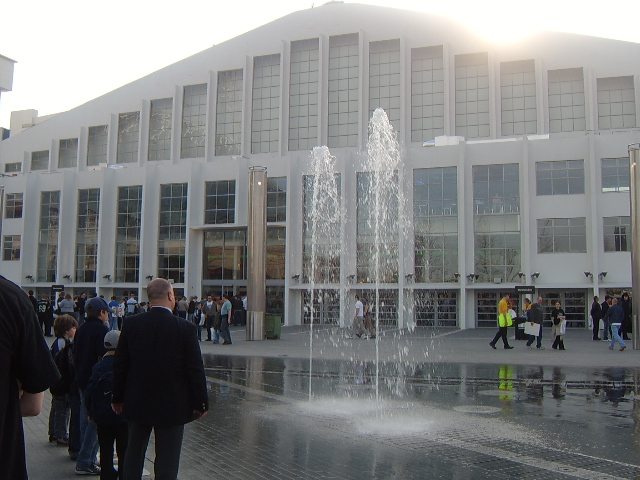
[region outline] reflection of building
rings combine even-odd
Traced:
[[[313,300],[320,323],[351,316],[354,290],[370,291],[370,233],[357,208],[365,204],[368,176],[359,153],[367,138],[367,121],[376,107],[384,107],[404,147],[404,169],[397,177],[409,201],[396,216],[410,219],[410,235],[392,235],[386,257],[395,268],[385,276],[379,312],[385,324],[474,325],[494,325],[498,299],[517,284],[535,284],[547,298],[559,298],[576,325],[584,324],[592,294],[630,285],[628,144],[638,142],[638,81],[640,73],[640,44],[548,32],[509,45],[491,44],[451,21],[427,15],[364,5],[334,3],[298,12],[195,55],[69,111],[42,122],[0,143],[1,172],[19,174],[6,180],[1,272],[26,287],[45,290],[71,273],[73,293],[95,288],[106,296],[141,289],[150,275],[170,278],[185,295],[245,290],[247,283],[246,239],[248,167],[258,165],[268,167],[267,303],[283,306],[287,324],[302,322],[310,271],[305,216],[308,201],[309,149],[326,144],[336,158],[338,190],[347,221],[326,229],[320,243],[324,250],[315,270],[323,294]],[[21,258],[14,261],[9,253],[16,242],[22,242]],[[340,254],[332,247],[344,242]]]

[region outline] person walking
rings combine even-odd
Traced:
[[[599,333],[599,329],[600,321],[603,317],[602,308],[601,304],[599,302],[599,297],[594,295],[594,299],[591,307],[590,314],[592,321],[592,325],[593,341],[600,341]]]
[[[219,334],[223,339],[223,345],[228,345],[232,344],[229,327],[233,320],[232,304],[230,300],[231,296],[229,293],[224,293],[222,306],[220,312],[220,330]]]
[[[535,339],[536,341],[536,348],[540,350],[544,350],[544,347],[542,347],[542,337],[543,315],[543,311],[542,307],[543,299],[542,297],[538,297],[536,303],[531,305],[531,308],[526,311],[528,311],[527,318],[531,325],[539,325],[539,333],[537,336],[533,335],[529,335],[529,338],[526,344],[527,347],[532,348],[531,344],[532,345]]]
[[[503,342],[504,349],[513,349],[514,347],[510,346],[507,339],[507,331],[509,324],[509,317],[508,312],[510,308],[509,301],[510,295],[506,293],[499,303],[498,308],[498,319],[499,327],[497,332],[493,340],[488,344],[494,349],[498,348],[496,346],[497,341],[501,338]]]
[[[618,305],[622,308],[624,313],[624,317],[621,326],[621,335],[624,340],[631,340],[628,336],[629,333],[632,333],[632,321],[631,317],[632,311],[632,302],[628,293],[624,292],[621,298],[618,302]]]
[[[364,327],[364,308],[363,304],[358,295],[354,296],[356,301],[355,306],[355,313],[352,326],[353,330],[353,336],[357,336],[360,339],[365,332]]]
[[[552,330],[551,334],[554,339],[552,346],[553,349],[565,350],[564,341],[564,337],[566,325],[566,318],[565,313],[561,306],[560,302],[556,302],[555,309],[551,311],[552,326]]]
[[[214,302],[212,295],[208,295],[206,300],[202,306],[202,312],[205,317],[205,327],[207,332],[207,336],[206,341],[212,341],[212,331],[216,317],[218,312],[217,307],[218,309],[217,302]],[[217,338],[213,343],[218,343]]]
[[[175,298],[171,283],[164,278],[156,278],[146,287],[151,309],[124,322],[114,361],[112,401],[112,410],[127,420],[129,438],[123,471],[125,480],[141,479],[151,430],[155,433],[155,458],[154,467],[156,480],[175,480],[178,474],[181,448],[185,424],[206,415],[209,405],[204,367],[195,325],[172,314]]]
[[[53,325],[54,319],[53,313],[54,313],[53,305],[50,301],[48,296],[43,295],[42,299],[37,303],[37,316],[40,326],[41,331],[43,331],[45,336],[50,337],[52,336],[51,330]]]
[[[609,338],[611,338],[611,331],[610,324],[606,321],[604,319],[605,316],[612,303],[612,299],[609,295],[605,295],[605,301],[601,304],[603,320],[603,341],[609,341]]]
[[[626,343],[620,333],[621,328],[625,313],[623,308],[620,306],[617,298],[612,298],[612,304],[607,311],[605,317],[606,321],[611,325],[611,342],[609,347],[610,351],[614,349],[616,343],[620,344],[620,351],[624,351],[626,347]]]

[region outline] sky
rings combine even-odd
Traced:
[[[0,127],[9,127],[10,111],[36,108],[40,116],[68,110],[170,64],[295,11],[321,6],[324,0],[277,0],[270,2],[254,0],[183,0],[179,2],[164,0],[110,0],[106,2],[89,2],[85,0],[30,0],[0,0],[0,54],[16,61],[12,91],[3,93],[0,99]],[[358,2],[432,13],[455,18],[495,40],[508,41],[538,30],[558,30],[640,43],[640,0],[612,0],[596,2],[569,0],[447,0],[436,2],[425,0],[363,0]]]

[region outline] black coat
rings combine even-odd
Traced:
[[[159,307],[155,307],[144,313],[128,317],[124,323],[118,345],[114,363],[113,388],[112,402],[123,404],[123,416],[127,419],[139,424],[155,426],[172,426],[185,424],[196,418],[194,411],[208,411],[208,397],[203,363],[197,335],[197,327],[192,323],[175,316],[169,310]]]

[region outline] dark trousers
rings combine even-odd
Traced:
[[[138,424],[130,421],[128,425],[129,439],[127,449],[123,480],[140,480],[143,472],[145,456],[152,428],[155,434],[155,461],[154,466],[155,480],[176,480],[178,474],[182,441],[184,430],[184,425],[171,426],[165,427]]]
[[[599,329],[600,319],[593,318],[592,320],[593,324],[592,327],[593,336],[593,340],[598,340],[599,338]]]
[[[494,338],[490,344],[494,346],[495,346],[497,342],[501,337],[503,342],[504,347],[508,347],[509,346],[507,338],[507,331],[508,327],[504,326],[506,327],[499,327],[499,328]]]
[[[214,324],[215,316],[213,315],[207,315],[206,318],[205,323],[205,327],[207,331],[207,340],[211,342],[211,328],[213,328]]]
[[[537,339],[536,344],[536,348],[541,348],[542,338],[542,325],[540,325],[539,336],[529,335],[529,339],[526,344],[527,346],[531,346],[533,343],[535,339]]]
[[[223,315],[222,317],[221,315],[220,336],[223,338],[224,342],[231,343],[231,338],[229,328],[229,322],[228,315]]]
[[[123,478],[125,459],[128,441],[128,428],[126,423],[121,423],[116,425],[102,424],[97,424],[97,431],[100,453],[100,467],[101,469],[100,480],[122,480]],[[118,459],[118,471],[115,470],[113,461],[114,443],[115,442]]]
[[[70,457],[75,460],[76,459],[81,448],[80,424],[81,406],[80,397],[76,387],[76,390],[72,392],[68,395],[71,412],[69,431],[69,447],[68,449]]]

